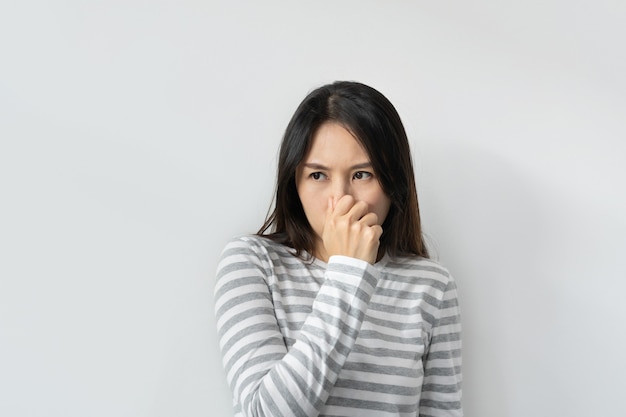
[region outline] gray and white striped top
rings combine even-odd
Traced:
[[[215,291],[215,305],[219,341],[228,382],[232,390],[236,416],[338,416],[371,417],[406,416],[462,416],[461,399],[461,332],[456,286],[448,271],[431,260],[413,257],[392,258],[387,256],[373,266],[364,261],[342,256],[332,256],[327,264],[317,259],[306,261],[292,255],[289,248],[258,236],[234,238],[224,249],[218,267]]]

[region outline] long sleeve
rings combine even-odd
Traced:
[[[370,300],[379,279],[379,272],[364,261],[343,257],[332,257],[328,263],[324,280],[293,345],[287,349],[274,306],[269,279],[273,274],[270,254],[242,239],[233,241],[225,248],[218,266],[215,294],[215,304],[219,341],[228,382],[242,414],[248,417],[275,416],[317,416],[324,405],[356,340]]]
[[[461,365],[462,360],[461,353],[461,326],[456,284],[451,278],[443,294],[431,332],[431,338],[429,348],[424,361],[424,379],[419,410],[419,417],[463,417],[461,401],[462,392],[461,387],[462,380]]]

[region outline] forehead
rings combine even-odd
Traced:
[[[369,157],[366,151],[362,145],[351,132],[338,123],[334,122],[326,122],[319,127],[313,136],[309,149],[304,159],[308,160],[322,158],[337,162],[345,161],[352,162],[356,159],[364,161],[368,161]]]

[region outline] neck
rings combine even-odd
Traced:
[[[321,239],[318,238],[316,241],[316,246],[313,255],[318,259],[326,263],[328,262],[329,258],[329,256]]]

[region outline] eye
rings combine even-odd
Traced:
[[[318,181],[322,180],[326,178],[326,175],[320,172],[314,172],[309,175],[313,180]]]
[[[360,180],[367,179],[373,176],[372,175],[372,174],[368,172],[362,171],[357,171],[353,176],[354,179]]]

